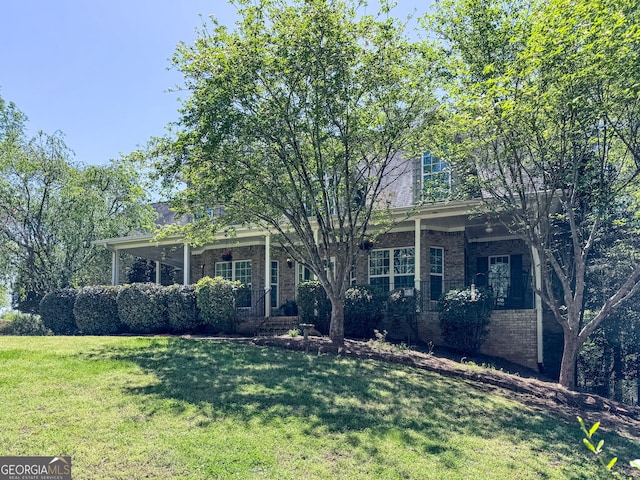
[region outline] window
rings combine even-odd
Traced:
[[[279,301],[278,296],[279,264],[277,261],[272,261],[271,264],[270,282],[271,294],[271,308],[278,308]]]
[[[311,281],[315,280],[315,276],[309,268],[303,264],[298,262],[297,266],[296,285],[307,281]]]
[[[219,276],[231,281],[237,281],[247,287],[238,293],[236,306],[241,307],[251,307],[251,301],[252,266],[250,260],[239,261],[216,262],[214,269],[215,276]]]
[[[440,247],[430,247],[430,300],[439,300],[443,293],[444,279],[444,249]]]
[[[510,257],[507,255],[503,256],[489,256],[489,268],[488,277],[489,287],[493,289],[497,304],[504,303],[504,300],[508,295],[510,283]]]
[[[448,197],[451,191],[451,169],[449,163],[435,157],[430,152],[424,152],[422,159],[422,193],[425,200],[435,201],[442,200]]]
[[[415,259],[415,247],[408,247],[402,248],[383,250],[374,250],[370,252],[369,259],[369,274],[370,284],[386,291],[398,288],[403,288],[414,287]]]

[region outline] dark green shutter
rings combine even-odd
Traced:
[[[488,257],[478,257],[476,260],[476,273],[474,281],[477,287],[486,287],[488,284],[488,276],[489,264]]]
[[[523,263],[523,257],[521,253],[516,255],[511,255],[510,260],[510,286],[509,301],[514,308],[522,308],[524,300],[524,286]]]

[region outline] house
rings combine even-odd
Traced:
[[[388,291],[399,288],[420,289],[422,306],[417,326],[420,341],[442,344],[436,301],[448,290],[473,285],[492,288],[496,301],[489,335],[481,351],[485,354],[501,357],[534,369],[544,367],[551,372],[557,369],[561,353],[561,331],[553,319],[546,315],[533,292],[536,268],[530,251],[523,242],[512,235],[500,224],[492,224],[485,218],[472,215],[479,200],[434,201],[415,208],[415,202],[426,186],[435,200],[452,188],[451,170],[445,162],[427,152],[414,161],[394,186],[392,210],[399,220],[390,231],[377,238],[374,244],[362,246],[351,274],[351,284],[369,284]],[[113,254],[112,282],[117,285],[121,280],[120,253],[126,253],[173,266],[181,271],[184,284],[190,284],[205,276],[219,276],[242,283],[250,287],[238,306],[248,315],[270,317],[281,305],[295,298],[297,285],[314,277],[304,264],[293,261],[281,247],[277,246],[268,232],[253,227],[239,227],[233,237],[222,235],[210,244],[194,249],[175,236],[157,240],[151,234],[95,241]],[[412,343],[412,330],[398,325],[389,325],[389,335]],[[164,206],[159,211],[162,223],[177,221]]]

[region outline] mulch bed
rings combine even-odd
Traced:
[[[569,390],[552,381],[539,377],[532,371],[521,370],[516,376],[499,370],[469,366],[451,359],[430,353],[411,350],[394,350],[390,351],[376,348],[368,342],[345,340],[344,348],[338,350],[327,337],[311,337],[306,341],[301,337],[280,336],[276,337],[257,337],[250,341],[258,345],[305,351],[315,354],[332,354],[397,363],[434,372],[445,376],[460,378],[473,383],[478,389],[513,399],[530,407],[546,411],[551,410],[571,421],[575,421],[577,416],[582,416],[589,424],[600,420],[602,430],[609,430],[636,439],[640,437],[640,407],[628,405],[595,395]]]

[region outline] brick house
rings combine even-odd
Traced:
[[[420,290],[423,304],[417,324],[420,341],[442,344],[437,311],[437,300],[447,290],[468,286],[491,287],[497,300],[488,337],[481,351],[485,354],[500,357],[534,369],[543,367],[551,373],[555,372],[561,353],[561,331],[554,320],[544,314],[541,304],[534,296],[535,266],[530,252],[522,241],[514,237],[501,225],[492,224],[485,218],[472,214],[479,200],[432,201],[416,208],[414,203],[427,184],[448,193],[454,183],[447,164],[426,152],[419,158],[408,161],[406,172],[394,186],[393,211],[401,220],[387,233],[378,237],[373,245],[363,246],[352,269],[351,284],[368,284],[384,290],[403,288]],[[306,265],[291,260],[283,249],[276,245],[269,233],[255,228],[240,227],[232,238],[222,235],[211,244],[193,248],[175,236],[156,241],[151,234],[101,240],[94,242],[112,251],[112,281],[114,285],[121,282],[120,252],[155,260],[158,268],[163,263],[181,270],[184,284],[190,284],[205,276],[221,276],[251,287],[239,306],[249,316],[272,317],[286,301],[295,300],[297,284],[314,277]],[[389,336],[414,343],[411,330],[400,325],[388,324]],[[158,206],[160,223],[175,222],[171,212],[163,205]]]

